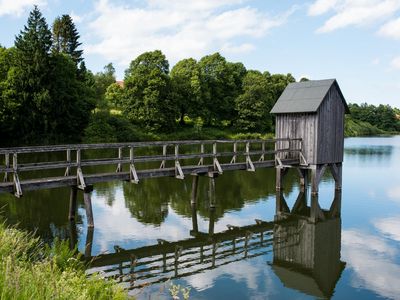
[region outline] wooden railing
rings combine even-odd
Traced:
[[[207,140],[142,142],[103,144],[87,144],[0,148],[0,156],[4,156],[4,161],[0,168],[0,173],[4,174],[3,181],[0,185],[0,192],[14,192],[15,196],[22,197],[23,190],[31,190],[64,186],[77,186],[81,189],[85,189],[90,184],[112,180],[128,180],[135,183],[144,178],[171,176],[181,179],[187,174],[205,174],[209,172],[217,172],[221,174],[225,170],[238,170],[243,169],[254,172],[257,167],[273,167],[277,164],[282,165],[298,164],[301,160],[301,139],[272,139],[270,140]],[[49,161],[31,162],[25,156],[37,153],[64,153],[65,160],[57,161]],[[61,169],[62,173],[55,177],[39,177],[21,180],[21,172],[54,170],[52,169]],[[99,173],[87,175],[81,169],[85,167],[94,167],[104,165],[116,165],[116,173]],[[96,150],[100,151],[111,149],[117,150],[115,157],[107,158],[85,158],[82,153]],[[159,162],[159,167],[138,169],[137,165],[141,163],[154,163]],[[180,151],[184,147],[190,147],[189,151]],[[174,162],[172,166],[167,166],[170,161]],[[149,149],[157,154],[149,154]],[[228,158],[229,162],[221,162]],[[128,171],[123,171],[126,166]]]

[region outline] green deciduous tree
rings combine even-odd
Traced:
[[[213,122],[217,123],[223,120],[232,120],[235,116],[234,103],[235,99],[241,92],[241,82],[246,71],[243,64],[237,63],[239,64],[228,63],[225,58],[218,53],[216,53],[203,57],[199,62],[202,79],[203,97],[204,105],[207,110],[205,117],[206,124],[209,125]]]
[[[191,58],[187,59],[184,59],[180,61],[172,68],[170,76],[171,77],[172,97],[177,103],[180,115],[180,123],[184,125],[184,116],[187,115],[193,119],[200,116],[202,116],[206,113],[203,109],[202,94],[202,85],[200,68],[195,59]]]
[[[101,109],[103,109],[107,108],[107,101],[105,101],[105,94],[107,90],[108,87],[116,81],[115,73],[115,69],[112,63],[110,63],[105,66],[104,65],[104,70],[103,72],[99,72],[94,75],[94,86],[97,103],[97,107]]]
[[[175,126],[175,120],[177,116],[177,107],[171,96],[170,91],[169,64],[163,53],[158,50],[150,52],[145,52],[132,61],[129,68],[126,70],[124,83],[125,85],[125,100],[123,106],[124,112],[130,121],[145,126],[148,130],[157,131],[171,131]]]
[[[239,130],[247,132],[264,132],[272,129],[272,117],[269,113],[274,103],[273,95],[269,87],[267,78],[259,71],[248,71],[243,80],[243,93],[236,98],[235,107],[238,116],[235,125]]]

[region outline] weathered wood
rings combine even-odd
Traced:
[[[69,215],[68,217],[70,221],[74,221],[76,217],[77,201],[77,188],[76,186],[72,186],[70,189],[70,196],[69,211]]]
[[[92,206],[91,199],[91,191],[90,189],[86,189],[84,192],[84,201],[86,213],[88,226],[90,227],[94,227],[94,222]]]
[[[197,203],[197,198],[198,184],[199,176],[197,175],[193,175],[192,183],[191,200],[191,204],[194,205]]]
[[[84,254],[85,258],[89,258],[93,255],[91,255],[92,251],[93,238],[94,234],[94,228],[90,226],[87,229],[86,240],[85,245],[85,249]]]
[[[215,179],[214,177],[210,177],[209,180],[209,207],[211,208],[215,208],[216,203],[215,186]]]
[[[276,167],[276,190],[279,191],[283,188],[283,181],[284,177],[287,173],[288,172],[288,168],[282,167]]]

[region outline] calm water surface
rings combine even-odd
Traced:
[[[114,276],[139,299],[171,299],[168,290],[170,282],[191,288],[190,299],[308,299],[330,297],[338,299],[400,299],[400,137],[376,138],[350,138],[345,141],[341,219],[326,215],[326,220],[313,224],[292,214],[290,222],[279,225],[256,225],[255,219],[273,221],[276,216],[275,170],[259,170],[255,173],[242,171],[226,172],[216,180],[216,210],[209,210],[208,178],[200,178],[197,209],[190,206],[191,178],[183,180],[168,178],[145,180],[138,185],[119,182],[95,185],[92,197],[95,222],[94,232],[87,230],[82,194],[79,194],[78,218],[75,226],[67,221],[69,192],[67,188],[25,193],[23,198],[17,200],[10,195],[0,195],[0,206],[9,223],[37,232],[44,240],[51,241],[55,236],[76,239],[80,251],[89,255],[110,254],[104,264],[88,271],[101,271],[104,276]],[[319,203],[322,208],[329,209],[335,196],[333,180],[329,174],[324,177],[320,187]],[[299,194],[298,178],[293,171],[286,178],[283,196],[291,209]],[[303,208],[297,215],[308,214],[307,208]],[[227,225],[242,227],[228,231]],[[310,204],[310,195],[306,195],[305,200]]]

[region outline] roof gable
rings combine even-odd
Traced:
[[[335,79],[328,79],[324,80],[316,80],[301,82],[290,83],[283,92],[270,112],[277,114],[283,113],[317,112],[317,111],[331,87],[335,86],[338,90],[345,108],[347,114],[349,111],[346,102]]]

